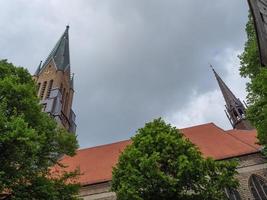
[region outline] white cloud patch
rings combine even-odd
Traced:
[[[166,115],[165,119],[176,126],[176,127],[181,128],[212,122],[224,129],[232,129],[231,125],[224,112],[225,108],[225,102],[222,94],[212,71],[209,68],[210,76],[213,76],[213,82],[217,85],[217,89],[208,92],[200,95],[194,94],[193,95],[190,102],[182,109],[176,112],[170,113]],[[246,99],[246,87],[245,80],[239,76],[239,61],[238,56],[242,52],[229,49],[226,49],[224,52],[214,57],[214,61],[221,63],[224,63],[224,66],[214,66],[217,72],[228,86],[231,90],[241,101]],[[224,76],[224,74],[220,74],[220,67],[226,69],[227,76]]]

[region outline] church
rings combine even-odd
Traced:
[[[209,123],[181,129],[182,134],[198,147],[202,153],[204,157],[211,157],[216,160],[226,160],[237,159],[239,164],[237,169],[238,173],[237,177],[240,183],[238,190],[226,189],[225,191],[229,200],[251,200],[255,199],[260,200],[267,199],[267,165],[266,160],[261,153],[262,148],[257,142],[257,135],[256,131],[246,119],[246,105],[239,100],[221,78],[213,68],[212,69],[224,98],[226,105],[225,113],[231,124],[234,129],[228,130],[224,130],[213,123]],[[33,77],[38,86],[38,96],[43,107],[43,111],[50,115],[63,127],[71,133],[75,133],[76,129],[75,118],[75,114],[72,109],[72,102],[74,94],[74,77],[71,73],[69,46],[69,26],[67,26],[65,31],[58,41],[45,61],[39,65]],[[112,169],[116,164],[121,153],[127,145],[131,145],[131,140],[125,140],[99,146],[77,150],[77,154],[73,157],[63,156],[60,161],[67,166],[66,170],[71,170],[80,169],[81,174],[78,178],[78,182],[82,185],[79,195],[83,200],[116,200],[116,194],[110,191],[112,175]]]

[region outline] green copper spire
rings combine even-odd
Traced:
[[[69,46],[69,36],[68,34],[69,26],[66,26],[66,28],[63,34],[58,41],[43,64],[42,67],[44,67],[52,60],[53,60],[55,64],[57,69],[65,71],[66,69],[70,67],[70,63]]]

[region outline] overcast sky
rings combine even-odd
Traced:
[[[245,26],[247,19],[248,9],[247,2],[243,0],[96,0],[9,0],[0,2],[0,58],[7,59],[17,65],[23,66],[33,73],[41,60],[45,59],[65,29],[66,24],[70,24],[70,43],[71,69],[75,74],[75,96],[73,107],[77,116],[77,133],[81,148],[114,142],[130,138],[138,128],[143,127],[145,122],[160,117],[179,128],[205,123],[212,122],[225,129],[231,128],[229,123],[224,113],[224,102],[215,79],[209,67],[209,63],[213,64],[218,73],[240,99],[244,99],[246,95],[245,88],[245,80],[239,77],[239,62],[237,55],[241,53],[246,39]]]

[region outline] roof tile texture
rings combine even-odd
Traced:
[[[234,130],[225,131],[212,123],[181,129],[182,134],[198,147],[205,157],[211,157],[217,160],[225,159],[258,152],[260,147],[257,143],[256,132],[255,130],[248,131]],[[66,169],[71,171],[79,168],[82,175],[80,176],[78,181],[83,185],[94,184],[111,180],[112,176],[112,169],[117,163],[120,153],[124,150],[127,145],[131,144],[131,140],[127,140],[119,142],[100,146],[78,150],[76,155],[73,157],[64,156],[61,161],[64,164],[69,168]]]

